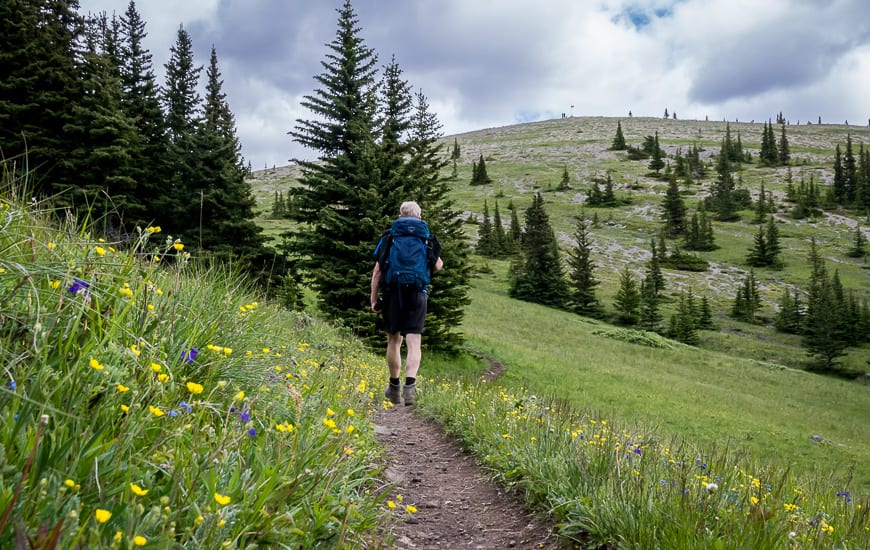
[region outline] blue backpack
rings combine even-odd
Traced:
[[[400,217],[394,221],[390,229],[382,238],[374,252],[378,258],[383,276],[383,281],[389,286],[399,286],[414,285],[420,290],[425,291],[430,283],[429,252],[430,231],[426,222],[413,217]]]

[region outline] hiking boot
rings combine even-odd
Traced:
[[[409,385],[404,385],[402,393],[403,393],[404,402],[405,406],[413,405],[414,403],[416,392],[416,384]]]
[[[388,384],[388,385],[385,391],[385,396],[389,401],[395,405],[399,404],[401,402],[400,389],[399,385]]]

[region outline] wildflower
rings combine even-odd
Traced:
[[[388,508],[391,509],[396,509],[397,507],[396,503],[394,501],[390,500],[388,500],[387,503]]]
[[[60,287],[61,283],[59,280],[53,280],[49,282],[49,285],[51,289],[57,289]]]
[[[138,535],[134,537],[133,541],[135,546],[140,546],[138,547],[144,546],[147,542],[147,541],[146,537],[139,535]]]
[[[197,526],[202,524],[204,520],[204,516],[200,515],[195,519],[195,523]]]
[[[164,383],[169,380],[169,376],[167,374],[163,373],[162,373],[157,376],[157,380],[160,382]]]
[[[406,504],[405,510],[410,514],[416,513],[417,511],[416,507],[410,504],[408,504],[407,506]]]
[[[335,413],[331,408],[327,408],[326,415],[327,413],[327,416],[331,417],[335,415]]]
[[[838,491],[836,495],[838,499],[839,498],[843,498],[844,502],[848,504],[852,502],[851,496],[849,491]]]
[[[227,495],[221,495],[220,493],[216,492],[214,494],[214,500],[219,504],[223,506],[228,505],[231,501],[231,497]]]
[[[226,520],[224,519],[220,519],[217,525],[218,527],[222,527],[226,524]]]
[[[64,485],[69,488],[71,488],[75,487],[75,482],[71,479],[67,479],[64,481]]]
[[[244,400],[245,396],[246,395],[244,391],[240,391],[235,395],[234,400],[239,401]]]
[[[120,393],[124,393],[129,391],[131,389],[130,388],[124,385],[119,383],[117,386],[117,391]]]
[[[122,539],[123,535],[122,531],[119,530],[118,532],[117,530],[114,536],[113,539],[115,542],[120,542]]]
[[[160,408],[149,405],[149,411],[156,417],[160,417],[164,415],[165,413]]]
[[[254,437],[256,436],[256,432],[255,428],[250,428],[248,431],[248,435],[252,437]]]
[[[759,500],[756,496],[752,496],[750,499],[751,504],[753,505],[757,505],[759,504]]]
[[[100,364],[99,361],[92,357],[91,357],[89,361],[89,366],[93,369],[99,371],[100,371],[104,369],[104,365]]]
[[[13,391],[16,389],[17,385],[15,381],[13,380],[11,380],[8,384],[9,389]]]
[[[784,503],[784,509],[789,512],[795,511],[797,509],[797,505],[790,503]]]
[[[239,415],[240,420],[244,423],[246,423],[250,421],[250,415],[248,410],[243,410]]]
[[[149,312],[153,312],[155,308],[155,306],[154,305],[149,303],[148,305],[147,303],[147,309]]]
[[[125,404],[121,404],[120,407],[123,412],[128,412],[130,408],[126,405]]]
[[[131,350],[136,357],[139,357],[141,354],[141,350],[140,350],[138,345],[133,343],[130,347]]]
[[[191,394],[196,395],[203,393],[203,385],[190,381],[189,380],[186,384],[187,389]]]
[[[118,290],[119,294],[123,296],[128,298],[133,296],[133,291],[126,282],[123,287]]]
[[[162,365],[155,363],[152,362],[150,366],[153,372],[158,373],[163,369]]]
[[[824,534],[833,534],[834,530],[834,527],[826,522],[823,518],[820,525],[821,532]]]
[[[233,352],[232,348],[226,347],[223,348],[223,352],[225,355],[229,355]]]
[[[179,408],[184,412],[191,413],[193,408],[193,405],[186,402],[182,400],[179,404]]]
[[[98,246],[96,246],[94,250],[98,255],[102,256],[106,254],[106,250],[102,247]]]
[[[718,488],[718,484],[714,482],[709,482],[705,484],[705,487],[708,492],[714,492],[719,489]]]
[[[349,434],[354,432],[355,431],[355,427],[353,425],[349,425],[346,429],[345,431]]]
[[[189,364],[193,364],[193,363],[196,358],[198,354],[198,349],[195,347],[191,347],[187,350],[181,352],[181,361],[185,361]]]
[[[329,428],[334,429],[336,428],[336,424],[335,421],[329,418],[324,418],[322,422],[323,422],[323,424]]]
[[[48,242],[46,246],[47,246],[47,248],[52,250],[56,248],[57,245],[53,242]]]
[[[183,250],[184,246],[184,244],[180,242],[176,242],[173,244],[173,248],[177,251],[179,251]]]
[[[150,226],[146,228],[146,231],[151,234],[158,233],[160,233],[162,230],[160,226]]]
[[[135,495],[139,496],[143,496],[147,495],[149,491],[134,483],[130,483],[130,488]]]
[[[354,450],[350,448],[345,446],[343,449],[343,451],[345,454],[349,456],[353,454],[354,452]]]
[[[155,255],[153,258],[153,260],[155,263],[159,263],[161,261],[161,257],[159,255]]]
[[[111,518],[112,514],[109,510],[102,509],[97,508],[95,512],[95,518],[98,523],[106,523]]]

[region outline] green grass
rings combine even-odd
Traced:
[[[82,228],[55,225],[54,213],[23,202],[22,193],[7,181],[0,194],[0,355],[3,364],[0,403],[0,548],[22,547],[28,539],[37,548],[241,548],[265,545],[272,548],[375,547],[388,543],[387,511],[377,470],[382,450],[376,442],[370,416],[384,401],[379,392],[384,367],[349,336],[309,316],[292,313],[259,299],[239,276],[216,269],[202,270],[184,254],[181,245],[153,228],[142,232],[133,246],[101,241]]]

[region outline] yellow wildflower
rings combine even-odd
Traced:
[[[119,530],[118,532],[117,530],[114,536],[113,539],[115,542],[120,542],[122,539],[123,535],[122,531]]]
[[[184,244],[180,242],[176,242],[173,244],[173,248],[177,251],[179,251],[183,250],[184,246]]]
[[[104,369],[104,365],[100,364],[99,361],[92,357],[91,357],[89,361],[89,366],[93,369],[99,371]]]
[[[387,503],[388,508],[392,509],[396,509],[397,506],[395,502],[391,500],[388,500]]]
[[[74,481],[70,479],[66,479],[64,482],[64,485],[69,488],[71,488],[75,487],[75,483]]]
[[[226,520],[225,519],[221,519],[218,523],[217,525],[218,527],[222,527],[226,524]]]
[[[134,483],[130,483],[130,488],[135,495],[139,496],[143,496],[147,495],[149,491]]]
[[[186,386],[190,393],[195,395],[203,393],[203,386],[195,382],[189,381]]]
[[[61,286],[61,282],[58,280],[52,280],[54,281],[50,281],[49,286],[53,289],[57,289]]]
[[[106,523],[111,518],[112,514],[110,511],[103,509],[96,509],[95,514],[95,518],[97,522],[102,523]]]
[[[147,541],[146,537],[139,535],[138,535],[134,537],[133,541],[135,546],[140,546],[138,547],[144,546],[147,542]]]
[[[409,504],[407,505],[406,505],[405,509],[408,513],[412,514],[417,512],[417,510],[415,506]]]
[[[48,242],[46,246],[50,249],[55,249],[57,245],[53,242]]]
[[[99,255],[101,256],[106,254],[106,250],[102,247],[98,246],[95,247],[95,252]]]
[[[117,391],[120,393],[124,393],[130,390],[130,388],[124,385],[119,383],[117,386]]]
[[[160,417],[164,415],[165,413],[160,408],[149,405],[149,411],[156,417]]]
[[[239,401],[243,400],[245,398],[245,394],[246,395],[244,391],[240,391],[235,395],[234,400]]]
[[[121,404],[120,407],[123,412],[128,412],[130,408],[126,405],[125,404]]]
[[[223,506],[228,505],[231,501],[231,497],[227,495],[221,495],[220,493],[216,492],[214,494],[214,500],[219,504]]]
[[[158,381],[164,383],[169,380],[169,376],[167,374],[163,373],[162,373],[157,376]]]
[[[152,362],[151,364],[151,368],[153,372],[158,373],[163,369],[162,365],[155,363]]]

